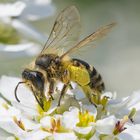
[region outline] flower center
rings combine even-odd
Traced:
[[[126,121],[127,123],[129,119],[128,116],[124,116],[124,118],[120,121],[117,122],[114,129],[113,134],[116,135],[120,133],[126,129],[128,128],[124,127],[125,123],[126,125]]]
[[[56,120],[56,119],[52,117],[51,120],[51,128],[42,128],[43,130],[51,133],[57,132],[58,133],[62,133],[69,132],[69,130],[65,128],[61,125],[61,123],[60,119]]]
[[[21,120],[18,120],[16,116],[14,116],[13,119],[16,124],[23,130],[25,130],[24,124],[23,124]]]
[[[76,125],[76,126],[83,127],[87,127],[91,122],[95,122],[95,119],[93,115],[90,115],[88,111],[87,110],[83,112],[79,112],[79,121]]]

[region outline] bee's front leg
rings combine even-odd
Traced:
[[[64,84],[63,88],[62,88],[61,92],[58,103],[58,106],[60,106],[61,100],[64,95],[66,92],[69,85],[70,84]]]
[[[64,95],[65,94],[67,90],[70,85],[70,75],[68,70],[65,70],[63,74],[61,76],[61,80],[64,84],[63,88],[62,88],[61,92],[58,103],[58,106],[60,106],[61,100]]]
[[[51,99],[51,100],[55,100],[54,99],[52,95],[54,92],[54,87],[55,83],[54,79],[49,79],[49,84],[50,82],[49,86],[49,90],[48,93]]]

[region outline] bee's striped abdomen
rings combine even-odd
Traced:
[[[101,92],[102,91],[105,89],[105,86],[101,76],[94,67],[91,67],[90,70],[91,71],[90,74],[90,87],[97,90]]]
[[[104,90],[105,88],[105,86],[101,76],[94,67],[91,66],[86,62],[82,60],[78,59],[73,58],[75,59],[72,59],[73,65],[77,66],[78,67],[82,66],[81,65],[85,67],[89,73],[90,78],[90,82],[89,85],[91,88],[92,89],[98,90],[100,92]]]

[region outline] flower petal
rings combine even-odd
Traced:
[[[72,108],[68,111],[64,112],[62,118],[62,122],[65,128],[72,129],[75,127],[79,120],[78,116],[79,112],[79,109],[74,107]]]
[[[44,139],[49,136],[51,136],[51,134],[42,130],[34,130],[36,131],[27,132],[24,134],[18,135],[18,138],[21,140],[40,140]]]
[[[1,117],[0,118],[0,128],[1,128],[8,132],[9,133],[16,135],[17,135],[25,133],[25,131],[24,131],[14,122],[12,118],[6,117],[5,118]]]
[[[2,76],[0,80],[0,91],[4,97],[10,101],[16,101],[14,94],[14,91],[17,84],[20,80],[19,78],[12,77],[6,76]],[[19,93],[18,96],[21,101],[21,103],[26,104],[30,106],[35,105],[35,100],[34,96],[33,96],[31,91],[26,88],[26,87],[22,85],[20,86],[19,87],[17,91]]]
[[[22,12],[26,6],[24,2],[20,1],[18,1],[16,2],[12,4],[13,3],[9,4],[11,3],[7,4],[0,4],[0,17],[12,17],[19,16]]]
[[[139,140],[140,138],[140,125],[127,125],[126,128],[128,129],[126,129],[121,133],[120,134],[118,137],[120,140]]]
[[[95,125],[96,127],[96,129],[99,133],[104,134],[112,134],[114,128],[117,121],[118,120],[114,117],[116,116],[110,116],[101,120],[98,120]]]
[[[53,134],[54,140],[77,140],[77,138],[74,133],[55,133]]]

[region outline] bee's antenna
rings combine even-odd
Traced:
[[[27,83],[25,82],[19,82],[16,87],[14,91],[15,97],[18,102],[20,102],[19,98],[17,96],[17,89],[20,84]]]

